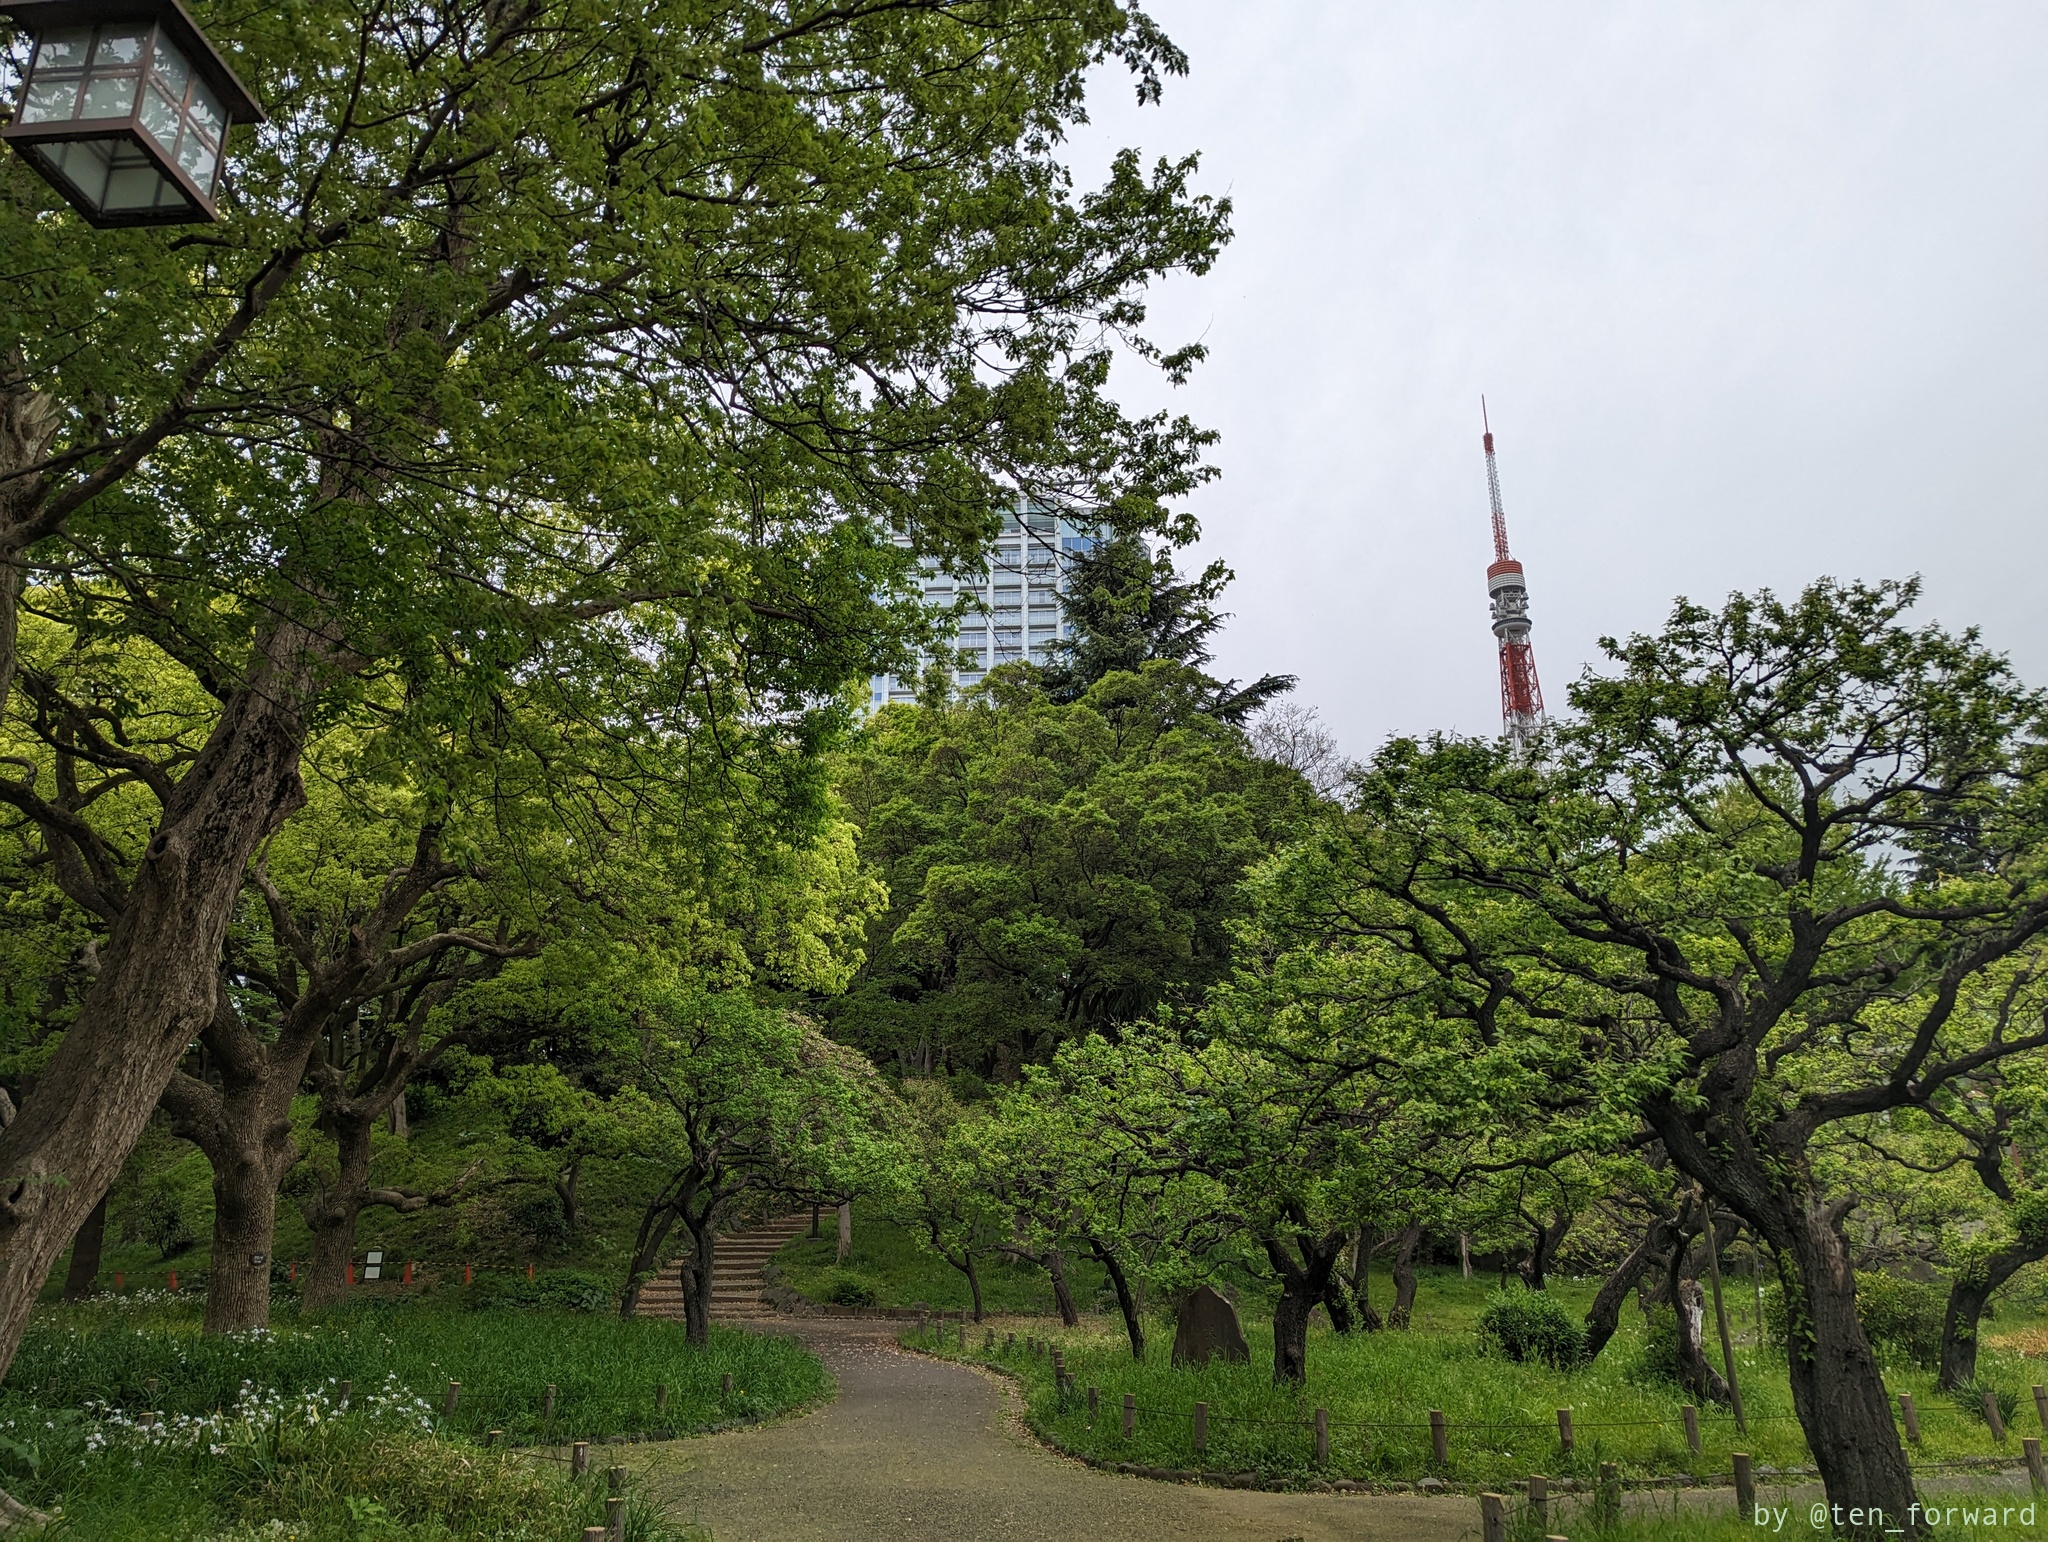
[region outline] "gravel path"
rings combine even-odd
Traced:
[[[1115,1542],[1119,1539],[1212,1539],[1223,1542],[1447,1542],[1478,1535],[1477,1505],[1469,1498],[1279,1494],[1198,1487],[1108,1475],[1052,1454],[1016,1431],[1005,1388],[988,1375],[894,1349],[899,1324],[825,1321],[798,1330],[831,1371],[840,1389],[834,1401],[811,1415],[768,1426],[623,1451],[680,1518],[708,1527],[717,1542],[810,1542],[814,1539],[883,1539],[887,1542],[975,1542],[979,1539]]]

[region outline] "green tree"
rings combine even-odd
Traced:
[[[1071,1035],[1114,1030],[1168,1003],[1192,1004],[1229,966],[1228,920],[1240,911],[1238,883],[1247,870],[1297,830],[1314,798],[1295,774],[1251,754],[1240,733],[1207,713],[1204,677],[1181,665],[1154,661],[1137,674],[1109,674],[1075,704],[1054,704],[1022,673],[955,704],[885,708],[839,758],[837,780],[867,859],[887,885],[891,909],[871,927],[868,966],[831,1019],[842,1036],[924,1073],[940,1062],[1001,1079]]]
[[[1137,673],[1155,659],[1183,665],[1200,676],[1202,710],[1237,727],[1296,684],[1296,676],[1267,674],[1247,686],[1199,673],[1211,661],[1213,638],[1227,618],[1213,604],[1233,576],[1221,560],[1211,562],[1198,578],[1185,578],[1175,570],[1169,549],[1151,551],[1140,534],[1116,532],[1071,560],[1061,610],[1072,632],[1054,645],[1054,657],[1044,670],[1045,688],[1056,703],[1080,701],[1095,683],[1111,673]]]
[[[660,1265],[669,1237],[679,1225],[688,1239],[683,1279],[688,1331],[692,1342],[705,1343],[718,1230],[745,1201],[807,1202],[819,1193],[858,1190],[888,1168],[886,1092],[871,1065],[794,1014],[762,1006],[741,992],[682,992],[646,1001],[621,1057],[629,1080],[612,1102],[627,1163],[647,1173],[647,1191],[621,1311],[632,1314],[641,1282]]]
[[[2048,1045],[2048,1026],[1958,1010],[1975,978],[2029,954],[2048,923],[2041,700],[1974,636],[1903,623],[1915,586],[1821,583],[1791,600],[1739,595],[1718,612],[1681,602],[1663,632],[1605,644],[1615,668],[1574,685],[1572,711],[1533,764],[1518,763],[1497,747],[1450,740],[1390,743],[1355,784],[1356,809],[1326,836],[1327,877],[1296,908],[1306,932],[1356,934],[1399,949],[1435,979],[1435,1010],[1458,1017],[1485,1043],[1524,1043],[1524,1058],[1648,1127],[1679,1172],[1737,1215],[1772,1252],[1792,1310],[1790,1369],[1795,1406],[1831,1499],[1904,1519],[1914,1494],[1881,1379],[1858,1315],[1844,1213],[1853,1198],[1829,1192],[1815,1160],[1815,1138],[1831,1126],[1925,1104],[1949,1084]],[[1899,861],[1899,852],[1965,844],[1970,864]]]
[[[1143,14],[1100,0],[1016,11],[969,0],[844,6],[776,0],[654,0],[630,13],[580,0],[513,6],[446,0],[402,15],[324,4],[202,16],[271,112],[271,127],[230,142],[226,220],[207,232],[89,233],[15,160],[0,168],[0,248],[13,283],[0,337],[0,695],[11,691],[22,596],[77,625],[146,635],[201,682],[216,706],[196,756],[152,787],[154,832],[132,861],[82,1001],[0,1149],[0,1370],[51,1261],[114,1176],[185,1048],[213,1017],[221,944],[254,850],[300,804],[307,737],[397,681],[396,732],[492,734],[501,698],[556,689],[595,733],[657,736],[698,726],[692,786],[712,797],[722,753],[739,752],[801,793],[810,754],[844,717],[843,686],[901,658],[922,625],[897,597],[916,550],[971,552],[1017,496],[1143,527],[1198,476],[1202,435],[1183,422],[1126,420],[1104,393],[1103,327],[1138,336],[1143,286],[1161,272],[1205,269],[1225,234],[1226,209],[1190,193],[1191,162],[1144,172],[1125,154],[1100,189],[1076,197],[1055,151],[1097,63],[1122,58],[1149,93],[1182,59]],[[62,799],[10,783],[9,804],[60,840]],[[1160,353],[1139,347],[1178,374],[1195,352]]]

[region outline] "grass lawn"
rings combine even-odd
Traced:
[[[922,1246],[914,1234],[899,1226],[866,1217],[857,1203],[854,1208],[852,1246],[846,1266],[835,1265],[837,1242],[833,1215],[825,1214],[820,1238],[801,1237],[783,1248],[774,1259],[788,1284],[814,1303],[834,1300],[833,1285],[840,1280],[858,1281],[873,1291],[873,1305],[909,1307],[921,1303],[942,1311],[972,1307],[972,1295],[965,1276]],[[985,1308],[992,1314],[1053,1314],[1057,1310],[1049,1276],[1037,1265],[998,1256],[977,1260]],[[1090,1259],[1068,1258],[1065,1269],[1076,1304],[1084,1313],[1110,1306],[1105,1271]]]
[[[462,1311],[419,1302],[360,1305],[313,1320],[288,1320],[269,1333],[202,1337],[198,1302],[133,1297],[37,1311],[0,1398],[0,1481],[18,1500],[63,1512],[63,1535],[114,1541],[184,1537],[491,1539],[561,1539],[604,1520],[603,1454],[593,1457],[594,1478],[573,1484],[557,1466],[484,1444],[490,1430],[510,1444],[551,1445],[612,1435],[675,1434],[780,1413],[829,1395],[830,1383],[820,1363],[792,1339],[716,1330],[706,1349],[692,1349],[678,1324],[569,1312]],[[684,1536],[635,1502],[627,1535],[643,1542]],[[462,1383],[454,1414],[445,1413],[449,1381]]]
[[[1493,1280],[1462,1280],[1454,1269],[1426,1271],[1412,1331],[1336,1336],[1317,1317],[1310,1338],[1306,1387],[1281,1389],[1272,1386],[1270,1320],[1256,1303],[1245,1303],[1251,1364],[1174,1369],[1169,1363],[1173,1324],[1163,1320],[1148,1324],[1148,1356],[1134,1364],[1115,1318],[1093,1318],[1076,1332],[1050,1331],[1080,1392],[1063,1400],[1054,1387],[1049,1360],[997,1342],[993,1360],[1022,1376],[1033,1426],[1074,1452],[1134,1465],[1257,1473],[1265,1477],[1411,1481],[1429,1475],[1505,1487],[1535,1471],[1592,1481],[1604,1460],[1634,1476],[1728,1473],[1731,1451],[1749,1451],[1760,1470],[1802,1468],[1811,1461],[1793,1412],[1782,1357],[1754,1344],[1754,1321],[1739,1312],[1738,1364],[1750,1427],[1743,1435],[1721,1409],[1701,1409],[1702,1453],[1691,1454],[1681,1420],[1685,1394],[1639,1372],[1644,1322],[1631,1304],[1615,1339],[1592,1366],[1560,1372],[1541,1365],[1519,1365],[1482,1354],[1472,1326]],[[1925,1438],[1917,1462],[2000,1454],[2017,1463],[2019,1436],[2037,1432],[2029,1386],[2043,1372],[2010,1352],[1991,1345],[1980,1360],[1980,1380],[2018,1396],[2014,1427],[2001,1448],[1981,1418],[1934,1389],[1931,1373],[1896,1366],[1887,1372],[1888,1386],[1915,1394]],[[1318,1406],[1331,1412],[1331,1462],[1316,1467],[1311,1422]],[[1434,1464],[1428,1425],[1429,1410],[1441,1409],[1449,1424],[1449,1463]],[[1199,1456],[1192,1447],[1192,1412],[1197,1401],[1208,1404],[1208,1447]],[[1582,1309],[1594,1285],[1561,1281],[1552,1286],[1575,1311]],[[1573,1410],[1576,1448],[1561,1452],[1555,1412]],[[1121,1432],[1122,1397],[1136,1397],[1136,1429],[1128,1439]],[[1100,1411],[1091,1420],[1084,1396],[1088,1385],[1099,1387]],[[1383,1308],[1391,1293],[1382,1283],[1374,1291]],[[969,1356],[981,1358],[981,1338],[973,1337]]]

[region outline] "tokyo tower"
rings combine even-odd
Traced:
[[[1544,719],[1544,706],[1530,639],[1531,625],[1523,566],[1511,556],[1497,470],[1494,441],[1482,399],[1483,442],[1491,507],[1495,561],[1487,568],[1487,585],[1491,605],[1492,629],[1498,641],[1503,728],[1517,758],[1524,757]]]

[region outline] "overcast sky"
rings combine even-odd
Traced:
[[[1483,580],[1490,549],[1478,398],[1491,408],[1513,548],[1528,570],[1538,666],[1554,711],[1604,634],[1655,627],[1677,593],[1714,601],[1735,588],[1792,590],[1814,577],[1924,576],[1923,615],[1980,628],[2035,683],[2048,685],[2048,435],[2048,5],[1991,3],[1523,4],[1153,0],[1151,11],[1192,60],[1159,107],[1137,108],[1122,73],[1105,72],[1072,158],[1091,179],[1114,147],[1203,156],[1202,186],[1234,200],[1236,239],[1208,278],[1173,282],[1155,297],[1153,333],[1164,342],[1205,339],[1212,357],[1178,392],[1125,367],[1120,389],[1135,409],[1170,405],[1221,431],[1220,480],[1196,496],[1204,547],[1236,568],[1222,671],[1290,670],[1352,755],[1399,731],[1498,732],[1498,683]]]

